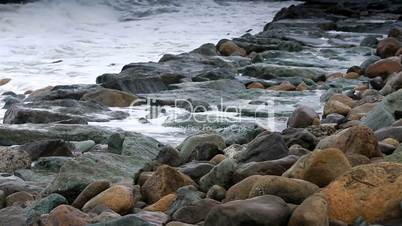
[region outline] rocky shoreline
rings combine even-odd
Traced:
[[[402,3],[396,0],[378,1],[357,1],[308,0],[302,4],[281,10],[261,33],[221,41],[215,45],[208,43],[190,52],[177,55],[166,54],[157,62],[127,64],[119,74],[105,74],[98,77],[95,84],[79,84],[48,87],[23,94],[3,93],[6,111],[0,131],[0,225],[11,226],[34,225],[59,226],[158,225],[179,226],[194,225],[217,226],[247,226],[256,225],[283,226],[402,225],[402,219],[402,15]],[[275,117],[286,120],[286,129],[276,132],[267,130],[251,122],[211,122],[199,123],[195,118],[167,121],[166,125],[198,128],[175,148],[143,134],[93,125],[94,122],[107,122],[126,118],[130,115],[121,108],[143,104],[151,98],[154,106],[173,106],[181,108],[190,114],[203,118],[213,109],[230,112],[232,106],[241,106],[240,116],[266,119],[272,113]],[[320,105],[316,94],[322,92]],[[273,113],[265,110],[278,107]],[[267,103],[274,98],[273,105]]]

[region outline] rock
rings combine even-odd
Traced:
[[[187,163],[178,168],[177,169],[181,172],[192,178],[193,180],[197,180],[211,171],[214,166],[213,164],[206,162],[189,162],[191,163]]]
[[[379,42],[377,48],[377,52],[376,54],[382,58],[385,58],[395,56],[396,51],[400,48],[402,47],[402,43],[395,38],[391,37],[383,39]]]
[[[381,89],[380,93],[384,95],[387,95],[398,90],[402,88],[402,73],[394,73],[389,76],[386,83],[382,89]]]
[[[212,209],[206,218],[204,225],[207,226],[219,226],[223,225],[240,226],[258,225],[265,226],[277,226],[286,225],[289,217],[291,213],[290,209],[282,199],[274,196],[266,195],[267,196],[256,197],[251,199],[234,201],[223,204]]]
[[[402,142],[402,136],[401,132],[402,130],[402,126],[397,126],[393,127],[388,127],[378,130],[374,133],[378,140],[384,140],[390,138],[396,140],[391,142],[395,145],[396,145],[396,142]]]
[[[371,162],[371,161],[367,156],[359,154],[347,154],[346,156],[348,159],[351,166],[354,167],[360,165],[366,164],[370,164]]]
[[[354,126],[344,130],[336,134],[323,139],[318,143],[317,148],[320,149],[333,148],[337,148],[341,150],[347,154],[361,154],[366,156],[369,158],[382,157],[382,153],[378,150],[378,141],[371,129],[365,126]]]
[[[360,74],[355,72],[349,72],[343,77],[346,79],[358,79],[360,76]]]
[[[307,106],[300,106],[294,110],[292,114],[289,118],[287,124],[288,127],[299,128],[304,128],[313,124],[314,120],[318,119],[319,121],[319,116],[315,111],[315,110]]]
[[[28,153],[23,151],[12,148],[4,147],[0,147],[0,172],[9,172],[11,173],[18,169],[21,169],[30,168],[31,164],[31,159]]]
[[[387,138],[381,141],[384,143],[392,146],[395,148],[398,148],[400,145],[400,141],[397,140],[393,138]],[[378,139],[377,133],[375,133],[375,134]]]
[[[174,221],[169,222],[166,226],[195,226],[192,224],[188,224],[180,222]]]
[[[265,86],[261,83],[257,82],[253,82],[247,85],[247,89],[265,89]]]
[[[89,184],[78,196],[74,201],[72,204],[72,206],[78,209],[81,209],[87,202],[100,193],[104,191],[110,187],[110,185],[109,181],[103,180],[98,180],[100,181],[95,181]]]
[[[395,122],[398,117],[398,112],[402,112],[402,90],[399,90],[387,96],[369,113],[367,115],[363,120],[362,118],[362,124],[369,127],[375,131],[385,127],[391,126]]]
[[[1,86],[5,85],[11,81],[11,79],[9,78],[3,78],[5,79],[0,79],[0,86]]]
[[[293,145],[289,148],[289,155],[292,155],[300,157],[309,153],[310,153],[310,150],[307,149],[302,147],[301,145],[295,144]]]
[[[246,56],[247,54],[246,50],[238,46],[232,41],[226,40],[227,41],[221,40],[220,42],[220,46],[218,43],[218,49],[220,53],[224,56],[235,56],[233,55],[240,56]]]
[[[379,148],[382,153],[386,155],[390,155],[391,154],[395,151],[396,147],[389,144],[383,142],[379,142]]]
[[[352,108],[352,109],[347,116],[347,119],[351,121],[352,120],[359,120],[364,117],[373,109],[374,109],[377,104],[375,103],[366,103],[359,106]]]
[[[252,176],[247,178],[231,187],[227,192],[225,202],[242,199],[252,198],[253,197],[265,195],[274,195],[278,196],[282,198],[288,203],[299,204],[303,202],[303,200],[310,196],[312,194],[319,190],[319,187],[312,183],[305,181],[297,179],[292,179],[284,177],[276,176]]]
[[[226,189],[218,185],[213,185],[208,191],[206,197],[212,199],[219,201],[221,201],[225,198],[226,194]]]
[[[346,121],[346,117],[340,114],[336,113],[331,113],[333,114],[328,114],[325,118],[321,120],[321,124],[331,124],[333,123],[338,125],[344,123]]]
[[[312,150],[314,149],[318,142],[318,138],[313,134],[306,129],[298,128],[288,128],[282,131],[282,136],[287,146],[289,147],[293,145],[297,144],[307,149]]]
[[[217,165],[208,173],[201,178],[199,183],[202,190],[206,192],[207,191],[214,185],[219,185],[225,188],[227,188],[231,186],[233,182],[233,175],[236,165],[235,161],[232,159],[228,158],[223,161]]]
[[[282,175],[286,177],[300,179],[312,182],[320,187],[325,187],[336,178],[340,175],[352,168],[348,160],[342,151],[338,149],[325,149],[323,150],[316,150],[306,155],[301,157],[292,167]]]
[[[253,175],[273,175],[280,176],[296,162],[298,158],[295,156],[289,155],[289,156],[276,160],[267,161],[261,162],[252,162],[244,164],[239,165],[236,169],[233,176],[234,180],[234,182],[238,182],[241,181],[246,178]]]
[[[114,219],[116,219],[122,217],[118,214],[112,211],[105,211],[96,216],[92,219],[92,223],[100,223],[110,221]]]
[[[129,214],[131,215],[122,216],[124,217],[114,219],[104,222],[92,224],[88,224],[87,226],[154,226],[156,225],[152,223],[140,218],[140,217],[134,214]]]
[[[177,221],[192,224],[198,223],[204,220],[208,214],[212,209],[220,204],[220,202],[210,199],[204,199],[191,204],[193,205],[186,206],[177,210],[173,215],[172,218]]]
[[[100,193],[91,199],[84,205],[82,209],[86,212],[96,207],[101,205],[111,209],[115,212],[120,214],[124,214],[130,211],[134,207],[135,201],[133,193],[133,189],[127,186],[121,185],[114,185]]]
[[[164,213],[160,212],[142,211],[139,212],[134,215],[145,221],[152,224],[152,225],[161,226],[165,226],[169,219],[169,216]]]
[[[13,207],[9,207],[2,209],[0,209],[0,225],[9,226],[23,226],[27,225],[27,218],[24,214],[24,209],[20,207],[14,206]]]
[[[337,113],[346,116],[351,110],[351,108],[353,104],[353,100],[352,99],[348,97],[343,95],[336,94],[332,96],[326,103],[324,107],[324,116],[326,116],[333,113]]]
[[[61,156],[71,157],[73,156],[72,151],[73,153],[75,146],[70,143],[64,141],[64,140],[55,139],[53,140],[43,140],[25,144],[20,146],[19,147],[20,150],[27,152],[30,156],[32,161],[34,161],[40,158],[40,157]]]
[[[285,81],[281,83],[281,84],[269,87],[270,88],[266,88],[269,90],[278,91],[295,91],[296,89],[296,87],[288,81]]]
[[[368,47],[373,48],[377,48],[379,42],[377,38],[374,36],[370,36],[366,37],[361,41],[360,46]]]
[[[147,211],[160,212],[166,212],[176,199],[178,197],[174,194],[169,194],[163,197],[155,203],[145,208],[143,209]]]
[[[320,194],[316,194],[309,197],[299,206],[294,210],[287,226],[300,226],[304,225],[313,226],[329,226],[328,209],[328,204],[324,196]]]
[[[397,163],[402,163],[402,146],[399,146],[393,153],[384,157],[385,161]]]
[[[117,90],[111,89],[100,89],[87,93],[82,96],[81,100],[86,101],[93,101],[109,107],[126,107],[133,106],[138,98],[135,96],[129,93]]]
[[[219,154],[226,146],[224,139],[220,136],[216,134],[211,134],[205,133],[207,134],[202,134],[191,136],[185,139],[178,147],[182,161],[183,162],[187,162],[191,160],[209,160],[217,154]]]
[[[234,144],[238,144],[240,145],[248,143],[252,141],[256,136],[262,132],[262,128],[256,125],[251,124],[239,124],[237,125],[235,124],[228,127],[221,129],[217,131],[225,140],[226,145],[229,146]]]
[[[244,163],[256,161],[256,162],[261,161],[274,160],[282,158],[288,155],[288,149],[281,135],[277,133],[263,132],[247,145],[247,147],[245,151],[239,154],[238,161]]]
[[[309,67],[300,67],[279,65],[275,64],[259,63],[248,65],[239,69],[239,72],[246,76],[269,80],[269,79],[280,78],[296,77],[317,80],[321,77],[325,76],[326,72],[325,70]]]
[[[72,159],[72,157],[41,157],[31,166],[33,170],[42,170],[51,172],[58,173],[60,169],[63,165],[66,162]]]
[[[402,71],[401,58],[397,57],[388,57],[390,58],[383,59],[371,64],[367,67],[365,75],[370,78],[374,78],[378,76],[380,76],[385,79],[390,75],[393,73],[397,73],[401,71]]]
[[[46,226],[85,226],[89,224],[91,220],[89,216],[79,210],[67,205],[60,205],[51,211],[48,217],[47,221]]]
[[[401,181],[402,165],[394,163],[377,163],[354,167],[351,171],[341,176],[322,191],[328,201],[329,207],[329,214],[331,218],[340,220],[352,225],[359,216],[364,218],[368,223],[372,223],[384,220],[393,219],[401,215],[399,204],[402,197],[402,191],[398,189],[401,185]],[[370,197],[368,200],[366,197]]]
[[[216,165],[220,163],[221,162],[226,158],[225,155],[221,154],[217,154],[219,155],[215,155],[209,162],[212,164]]]
[[[201,192],[198,191],[196,187],[195,187],[191,185],[189,186],[185,186],[178,189],[176,193],[176,197],[175,201],[171,204],[169,208],[166,212],[168,215],[172,215],[179,209],[193,204],[205,198],[205,194]]]
[[[146,201],[152,204],[158,201],[164,196],[175,192],[179,188],[188,185],[195,185],[191,178],[187,176],[173,168],[166,165],[162,165],[164,166],[160,166],[150,179],[148,179],[142,187],[141,191]]]
[[[33,195],[29,193],[24,191],[20,191],[7,196],[6,201],[6,205],[9,206],[19,206],[26,207],[28,203],[33,201],[34,200],[34,196]]]
[[[32,205],[25,209],[25,213],[29,218],[35,215],[39,215],[46,214],[50,213],[53,209],[60,205],[67,204],[67,200],[62,196],[58,194],[54,193],[33,203]]]
[[[6,208],[6,195],[4,191],[2,190],[0,190],[0,209],[4,208],[5,206]]]
[[[163,147],[162,147],[158,155],[155,160],[157,162],[161,164],[165,164],[170,166],[175,167],[179,166],[181,164],[181,160],[179,151],[174,148],[170,146],[165,146]]]
[[[360,66],[365,73],[367,69],[369,65],[370,65],[380,60],[381,60],[381,58],[377,56],[376,56],[373,55],[369,57],[363,62],[362,63]]]
[[[90,151],[96,144],[93,140],[88,140],[84,141],[75,141],[69,142],[74,145],[75,150],[82,153]]]
[[[154,172],[141,172],[138,176],[138,178],[136,178],[136,184],[140,185],[138,186],[144,186],[142,185],[146,183],[145,182],[153,176]]]
[[[369,82],[371,87],[376,90],[381,90],[385,86],[385,82],[383,78],[380,76],[376,76],[376,77],[372,79],[371,78]]]
[[[305,82],[301,82],[298,86],[297,84],[296,91],[304,91],[309,89],[309,87]]]

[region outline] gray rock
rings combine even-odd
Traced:
[[[64,163],[72,159],[71,157],[42,157],[35,161],[32,167],[32,169],[36,170],[40,170],[53,172],[57,173]]]
[[[71,157],[73,156],[74,146],[70,143],[64,141],[64,140],[55,139],[53,140],[43,140],[37,141],[30,143],[25,144],[18,147],[19,150],[27,152],[30,156],[32,161],[34,161],[40,158],[41,157],[62,156],[67,157]]]
[[[28,153],[14,148],[4,147],[0,147],[0,172],[6,172],[11,173],[19,169],[21,169],[30,168],[31,164],[31,159]]]
[[[401,143],[402,141],[402,126],[398,126],[396,127],[387,127],[376,131],[375,134],[375,135],[379,141],[381,141],[388,138],[393,138],[395,139]]]
[[[193,160],[209,160],[215,155],[220,153],[226,146],[224,139],[220,136],[216,134],[204,133],[206,134],[200,134],[188,137],[177,147],[180,151],[180,156],[183,162],[187,162]]]
[[[314,121],[315,120],[319,120],[319,116],[315,111],[315,110],[307,106],[300,106],[294,110],[292,114],[289,118],[287,124],[288,127],[295,128],[304,128],[313,125]]]
[[[205,218],[211,210],[211,209],[220,204],[220,202],[210,199],[204,199],[199,201],[198,201],[188,206],[183,207],[179,209],[173,214],[172,219],[181,222],[192,224],[198,223],[204,220]]]
[[[194,180],[198,180],[200,178],[205,175],[213,169],[214,165],[208,162],[189,162],[177,168],[178,170],[179,171],[189,176]]]
[[[218,201],[222,201],[225,198],[226,194],[226,190],[222,187],[218,185],[214,185],[208,190],[207,194],[207,198],[213,199]]]
[[[9,226],[28,226],[27,222],[27,218],[24,213],[24,209],[20,207],[12,206],[14,207],[8,207],[0,210],[0,225]]]
[[[253,64],[240,69],[238,70],[244,75],[264,79],[284,78],[289,77],[301,77],[315,80],[322,76],[325,76],[326,72],[321,69],[305,67],[292,67],[277,65],[261,63],[256,63],[258,64]]]
[[[219,134],[223,137],[227,146],[229,146],[233,144],[245,144],[251,142],[256,136],[262,132],[261,128],[255,125],[249,125],[245,124],[239,125],[236,124],[222,129],[218,129],[217,132]]]
[[[194,203],[201,200],[205,197],[204,193],[198,191],[194,186],[190,185],[191,186],[186,186],[179,188],[176,192],[176,199],[169,208],[166,212],[169,215],[173,215],[177,210],[186,206],[192,205]]]
[[[33,203],[32,206],[30,206],[24,210],[25,213],[28,218],[30,218],[34,215],[38,215],[47,214],[52,210],[58,206],[63,204],[67,204],[67,200],[62,196],[58,194],[50,194],[50,195]]]
[[[289,128],[282,131],[282,136],[287,146],[289,147],[293,145],[297,144],[301,146],[306,149],[313,150],[319,141],[318,138],[306,129],[298,128]]]
[[[154,226],[156,225],[152,223],[142,219],[134,214],[130,214],[130,215],[123,216],[123,217],[100,223],[90,224],[87,226]]]
[[[225,188],[229,188],[233,183],[233,174],[236,167],[236,164],[234,160],[229,158],[227,158],[221,162],[217,165],[207,174],[201,178],[199,183],[202,190],[206,192],[214,185],[219,185]]]

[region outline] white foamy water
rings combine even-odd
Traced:
[[[229,38],[242,35],[249,29],[253,29],[252,33],[259,32],[266,23],[270,21],[278,10],[294,2],[227,2],[219,4],[212,0],[152,1],[136,1],[132,3],[122,0],[117,1],[97,0],[43,0],[19,6],[0,6],[0,78],[13,78],[10,83],[2,87],[0,91],[10,90],[16,92],[23,92],[29,90],[41,88],[49,85],[83,83],[95,83],[95,78],[104,73],[114,73],[119,72],[123,65],[131,62],[148,61],[157,61],[164,53],[180,53],[194,49],[204,43],[211,42],[215,43],[222,38]]]

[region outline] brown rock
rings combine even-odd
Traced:
[[[9,78],[3,78],[5,79],[0,79],[0,86],[1,86],[5,85],[11,81],[11,79]]]
[[[6,201],[6,205],[9,206],[19,206],[26,207],[28,203],[34,200],[34,196],[33,195],[29,193],[24,191],[20,191],[7,196]]]
[[[322,191],[328,201],[329,207],[329,213],[331,218],[337,219],[349,224],[353,224],[356,219],[361,215],[368,223],[372,223],[384,220],[392,219],[401,216],[401,211],[399,205],[402,198],[402,190],[400,189],[402,185],[402,165],[395,163],[376,163],[355,167],[347,173],[341,176]]]
[[[268,88],[268,90],[279,91],[295,91],[296,89],[296,87],[288,81],[285,81],[281,83],[282,84],[272,86]]]
[[[303,82],[302,82],[296,87],[296,91],[304,91],[309,89],[309,86]]]
[[[108,89],[104,88],[106,89],[101,89],[91,92],[85,94],[81,99],[82,100],[88,100],[97,102],[109,107],[128,107],[132,105],[138,98],[135,96],[129,93],[118,90],[110,89]]]
[[[345,74],[344,78],[347,79],[358,79],[360,76],[360,74],[355,72],[350,72],[346,74]]]
[[[308,181],[313,183],[321,187],[325,187],[336,178],[340,175],[352,168],[348,160],[342,151],[334,148],[329,148],[331,149],[316,150],[302,157],[288,170],[282,175],[286,177],[300,179]]]
[[[37,97],[49,92],[50,91],[55,87],[52,86],[48,86],[37,90],[35,90],[31,92],[29,97]]]
[[[213,208],[219,205],[221,203],[217,201],[210,199],[206,198],[208,199],[203,199],[191,204],[187,206],[185,206],[177,210],[173,215],[173,220],[179,221],[181,222],[193,224],[198,223],[204,220],[205,218],[211,210]]]
[[[155,203],[143,209],[147,211],[151,211],[158,212],[158,211],[163,212],[167,211],[173,202],[176,200],[177,196],[174,194],[170,194],[163,197]]]
[[[243,200],[249,198],[249,194],[251,189],[257,181],[264,177],[265,176],[259,175],[256,175],[248,177],[247,178],[239,182],[234,185],[226,192],[226,196],[224,202],[226,202],[236,200]]]
[[[347,154],[361,154],[366,156],[369,158],[378,157],[382,157],[382,154],[378,148],[378,141],[373,132],[370,128],[364,126],[358,125],[360,126],[354,126],[344,130],[334,135],[325,138],[320,141],[317,146],[318,149],[337,148],[341,150]]]
[[[241,56],[247,56],[247,54],[246,50],[242,48],[237,45],[232,41],[227,41],[223,43],[219,46],[219,51],[222,55],[227,56],[234,56],[232,55]]]
[[[315,110],[307,106],[299,106],[299,107],[295,109],[289,118],[287,124],[288,127],[295,128],[305,128],[309,126],[313,125],[315,119],[319,119],[319,115],[315,112]]]
[[[365,103],[365,104],[352,108],[348,115],[347,114],[347,119],[350,120],[359,120],[365,116],[373,109],[376,107],[377,103]]]
[[[378,44],[377,49],[377,55],[381,57],[381,58],[385,58],[389,57],[394,56],[398,49],[402,47],[402,43],[395,38],[391,37],[381,40]]]
[[[369,65],[367,68],[366,72],[366,76],[370,78],[374,78],[378,76],[380,76],[385,79],[390,75],[393,73],[396,73],[402,71],[401,59],[398,57],[390,57],[385,59],[381,60]]]
[[[359,165],[370,164],[371,162],[369,158],[367,156],[359,154],[347,154],[346,156],[348,159],[351,166],[354,167]]]
[[[196,185],[192,179],[186,175],[167,165],[161,165],[157,170],[150,179],[147,180],[142,187],[141,190],[142,193],[147,202],[151,203],[151,204],[156,202],[164,196],[175,192],[178,188],[189,185]]]
[[[402,56],[402,48],[399,48],[395,55],[396,56]]]
[[[345,116],[351,111],[351,107],[342,102],[334,100],[330,100],[325,104],[324,109],[324,116],[334,113],[340,114]]]
[[[261,83],[257,82],[253,82],[247,85],[247,89],[265,89],[264,85]]]
[[[340,72],[336,72],[338,73],[334,73],[327,76],[327,80],[330,81],[332,81],[343,78],[344,76],[344,74]]]
[[[131,210],[134,206],[135,202],[133,191],[133,189],[127,186],[121,185],[113,185],[108,189],[102,192],[90,200],[84,205],[83,210],[88,211],[92,209],[97,206],[101,205],[109,208],[115,212],[120,214],[124,214]]]
[[[91,221],[90,217],[86,214],[75,208],[71,206],[65,205],[60,205],[51,211],[48,217],[47,221],[46,226],[84,226],[90,223]]]
[[[299,206],[294,210],[292,215],[289,221],[288,226],[329,226],[328,208],[328,204],[324,196],[320,193],[313,195],[308,198]]]
[[[109,181],[105,181],[101,180],[100,181],[96,181],[88,185],[79,195],[74,201],[72,204],[72,206],[78,209],[80,209],[91,199],[97,195],[110,187],[110,185]]]
[[[153,176],[154,172],[141,172],[139,176],[137,182],[138,185],[143,186],[147,180]]]
[[[215,165],[216,165],[223,161],[226,157],[222,154],[217,154],[219,155],[215,155],[209,162]]]

